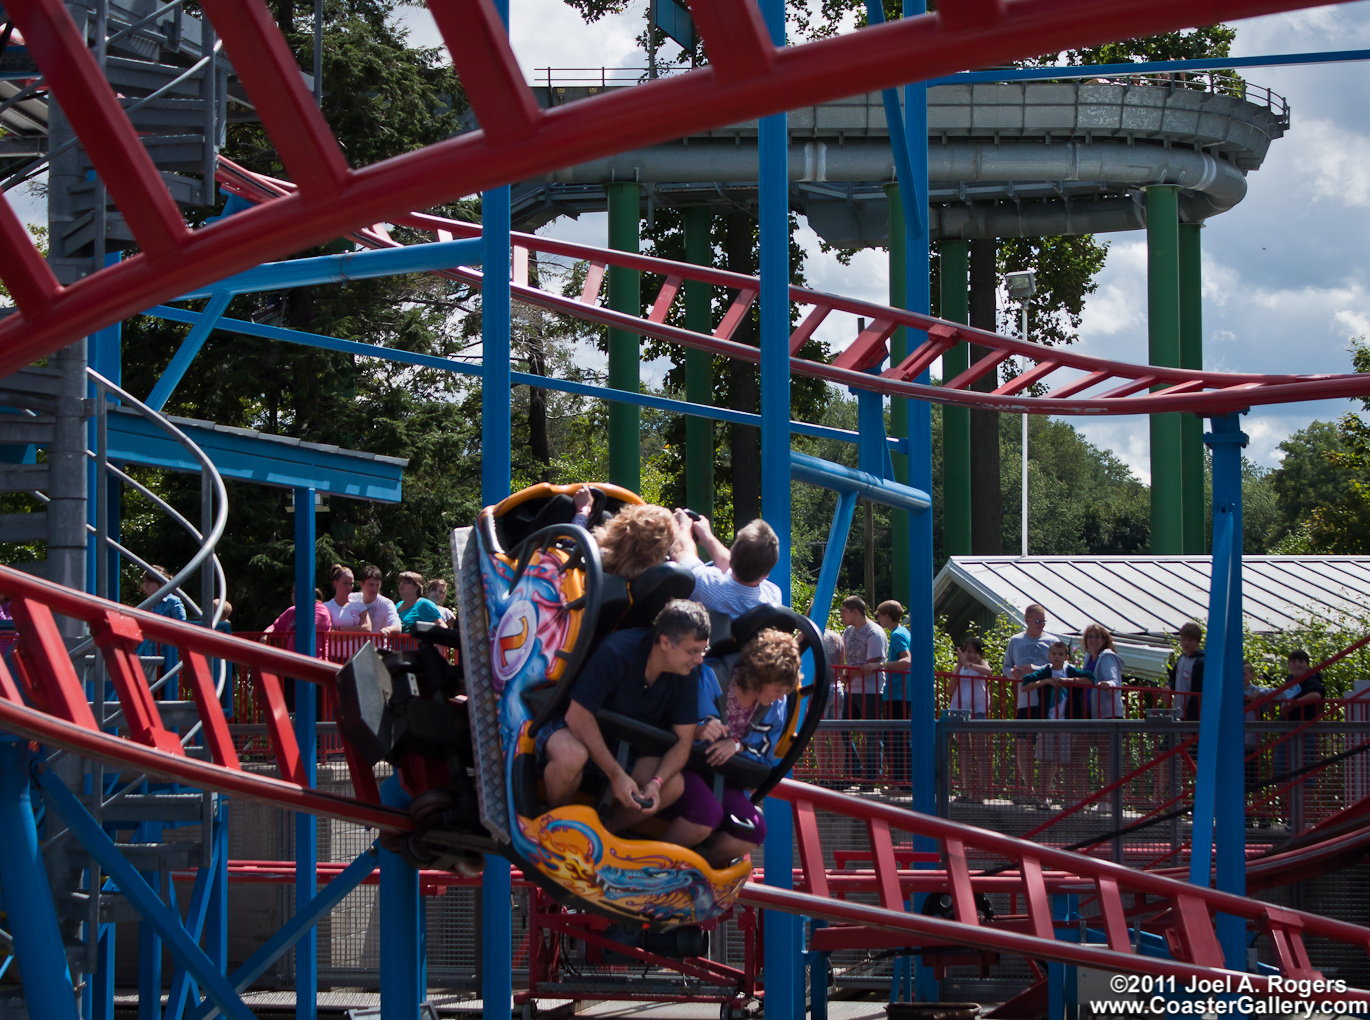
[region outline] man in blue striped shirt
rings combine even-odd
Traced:
[[[772,527],[757,518],[736,532],[731,549],[726,546],[713,534],[708,520],[701,516],[692,520],[683,509],[676,509],[675,514],[678,536],[676,561],[691,569],[695,577],[695,586],[691,598],[709,609],[735,618],[759,604],[783,605],[781,589],[766,577],[779,559],[778,538]],[[704,547],[712,559],[712,564],[701,562],[695,551],[696,542]]]

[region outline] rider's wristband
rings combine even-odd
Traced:
[[[655,783],[661,788],[664,784],[662,780],[659,775],[653,775],[648,781],[648,785]]]

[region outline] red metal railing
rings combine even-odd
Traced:
[[[331,630],[316,636],[316,658],[339,664],[345,663],[368,642],[381,651],[405,652],[415,648],[417,641],[412,635],[401,633],[383,633],[359,630]],[[263,708],[253,694],[261,680],[254,669],[238,670],[233,680],[232,723],[261,725],[265,719]],[[278,648],[292,648],[294,643],[294,631],[237,632],[235,636],[247,641],[254,641]],[[342,758],[346,752],[341,736],[335,731],[325,731],[318,734],[318,753],[320,760]],[[262,755],[270,750],[266,740],[261,736],[246,735],[237,739],[240,753]],[[335,699],[327,696],[319,699],[319,721],[337,722]],[[440,649],[453,662],[457,661],[455,649]]]

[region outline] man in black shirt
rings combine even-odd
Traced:
[[[708,613],[700,604],[674,599],[659,612],[650,631],[639,628],[616,632],[604,640],[585,665],[574,684],[563,725],[551,724],[545,742],[545,785],[550,808],[570,803],[590,762],[605,774],[619,807],[609,826],[611,830],[626,827],[674,802],[684,790],[680,773],[689,757],[698,718],[699,675],[710,632]],[[677,742],[661,757],[641,757],[623,769],[606,743],[594,714],[603,708],[677,734]]]
[[[1295,649],[1288,654],[1289,681],[1298,681],[1296,685],[1286,688],[1283,695],[1286,720],[1302,722],[1316,719],[1321,710],[1320,702],[1325,698],[1325,687],[1321,672],[1311,672],[1309,655],[1304,649]]]

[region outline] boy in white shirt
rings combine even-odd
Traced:
[[[877,669],[868,671],[866,667],[883,665],[886,659],[887,639],[884,629],[866,616],[866,603],[858,596],[850,596],[841,603],[840,618],[845,627],[843,634],[844,656],[849,684],[848,719],[879,719],[884,673]],[[849,776],[873,782],[879,778],[882,746],[879,733],[868,731],[862,734],[864,746],[863,762],[858,766],[854,740]]]

